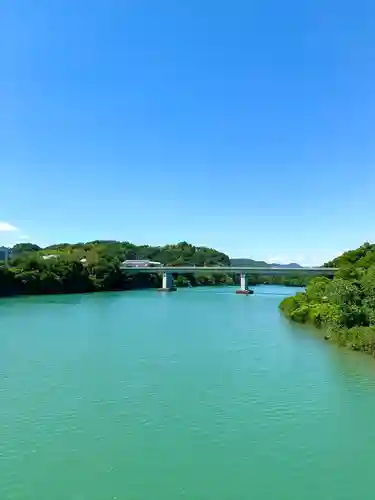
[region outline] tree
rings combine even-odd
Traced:
[[[0,295],[21,294],[68,293],[154,287],[161,287],[161,277],[156,274],[133,274],[123,273],[120,266],[121,262],[126,259],[142,258],[159,261],[163,264],[180,266],[189,265],[229,265],[229,257],[221,252],[204,247],[196,247],[184,241],[179,243],[164,246],[136,245],[126,241],[122,242],[111,240],[97,240],[72,244],[66,243],[54,244],[43,249],[36,245],[27,243],[16,245],[17,251],[11,259],[9,271],[3,271],[0,275]],[[205,274],[197,280],[195,276],[181,276],[177,283],[185,284],[189,280],[192,285],[203,283],[207,284],[224,283],[229,279],[227,275],[210,276]],[[48,259],[44,257],[52,254],[57,257]]]
[[[18,254],[29,252],[36,252],[40,250],[42,248],[35,244],[31,243],[19,243],[14,245],[12,249],[12,253],[13,255]]]
[[[326,265],[340,268],[333,280],[325,278],[317,278],[311,281],[307,287],[305,297],[301,296],[297,301],[297,296],[286,299],[280,304],[280,308],[287,317],[299,322],[308,321],[331,331],[329,336],[341,344],[356,350],[361,350],[375,354],[375,245],[366,243],[357,249],[349,251],[334,259]]]

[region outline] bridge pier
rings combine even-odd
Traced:
[[[176,287],[173,284],[173,276],[171,272],[166,272],[165,270],[162,274],[162,288],[159,289],[159,291],[164,291],[168,292],[172,291],[176,291]]]
[[[236,291],[236,294],[240,294],[247,295],[251,294],[254,292],[251,290],[249,290],[248,285],[249,282],[247,273],[243,272],[240,275],[240,289]]]

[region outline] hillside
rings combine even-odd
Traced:
[[[361,246],[357,249],[344,252],[344,253],[330,261],[324,264],[327,267],[332,267],[347,268],[352,267],[368,269],[372,264],[375,264],[375,244],[371,244],[367,242]]]
[[[339,268],[338,272],[333,279],[322,277],[311,280],[304,293],[299,293],[282,301],[280,308],[287,317],[294,321],[302,323],[310,323],[324,330],[326,338],[353,349],[371,353],[375,356],[375,244],[366,243],[357,249],[346,252],[325,264],[326,266]]]
[[[207,247],[197,247],[184,242],[162,246],[136,245],[129,242],[107,241],[98,240],[90,242],[70,244],[63,243],[41,248],[31,243],[22,243],[13,247],[9,267],[0,266],[0,295],[29,294],[74,293],[154,287],[161,286],[159,275],[122,273],[120,266],[121,262],[126,259],[147,259],[157,261],[170,266],[188,265],[203,266],[229,265],[229,257],[223,253]],[[233,279],[224,274],[216,274],[212,276],[204,274],[189,277],[189,281],[192,285],[233,284]],[[184,285],[186,280],[182,275],[176,279],[176,285]]]

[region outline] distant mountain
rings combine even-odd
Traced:
[[[302,268],[304,267],[298,264],[298,263],[280,264],[273,263],[270,265],[274,267],[287,268]]]
[[[230,259],[231,266],[238,266],[259,267],[267,267],[271,265],[269,264],[264,261],[257,261],[252,259],[244,258],[233,258],[235,259]]]
[[[233,258],[235,259],[230,259],[230,262],[232,266],[237,266],[260,267],[268,267],[291,268],[301,268],[302,270],[302,266],[296,263],[282,264],[271,263],[271,264],[264,261],[257,261],[252,259],[244,258]]]

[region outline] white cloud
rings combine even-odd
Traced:
[[[7,222],[4,222],[0,221],[0,231],[4,231],[11,232],[19,230],[14,226]]]
[[[22,234],[18,236],[18,240],[23,241],[30,240],[30,236],[25,234]]]

